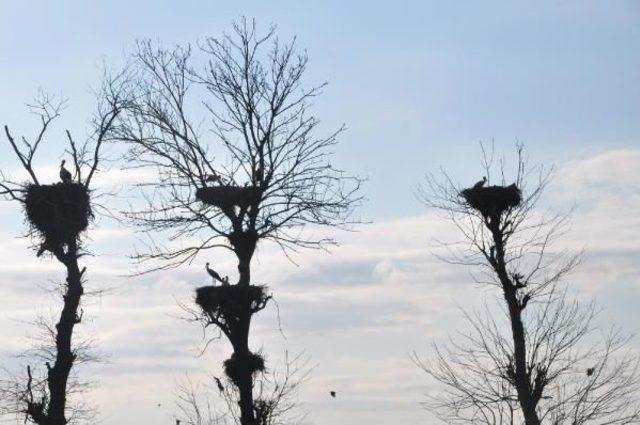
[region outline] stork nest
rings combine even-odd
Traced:
[[[88,227],[89,220],[93,217],[90,202],[89,192],[84,185],[77,183],[58,183],[50,185],[29,185],[26,189],[26,195],[24,201],[27,220],[48,244],[64,244],[78,237],[78,235]]]
[[[235,207],[245,208],[258,201],[260,194],[260,188],[251,186],[247,187],[231,186],[224,186],[215,186],[199,188],[196,193],[196,198],[205,204],[215,206],[223,210]]]
[[[265,360],[260,354],[254,353],[249,353],[249,354],[243,365],[234,352],[229,359],[225,360],[223,364],[225,373],[234,383],[238,383],[240,371],[244,370],[248,370],[252,375],[256,373],[265,371]]]
[[[218,320],[223,319],[224,323],[229,324],[236,320],[242,315],[247,313],[247,308],[251,314],[263,309],[268,301],[271,297],[266,293],[266,286],[250,285],[223,285],[221,286],[205,286],[196,289],[196,297],[195,301],[207,315]]]
[[[481,213],[484,217],[498,217],[507,210],[519,206],[522,200],[521,191],[514,183],[508,186],[493,186],[463,189],[460,193],[468,205]]]

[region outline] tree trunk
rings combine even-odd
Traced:
[[[251,306],[248,300],[244,305],[244,310],[237,327],[236,341],[233,342],[235,356],[238,362],[238,372],[237,383],[239,394],[239,404],[241,415],[241,425],[257,425],[255,418],[253,406],[253,372],[251,368],[249,357],[251,353],[249,346],[249,339],[251,320]],[[252,251],[249,255],[239,255],[238,260],[239,279],[238,285],[248,286],[251,282],[250,265],[252,255]]]
[[[520,406],[522,410],[526,425],[541,425],[536,409],[537,401],[534,397],[533,390],[530,380],[530,374],[527,368],[527,351],[524,326],[522,320],[522,310],[517,298],[517,289],[509,275],[506,269],[504,240],[500,227],[499,220],[493,218],[488,224],[495,246],[495,255],[492,266],[497,274],[502,286],[504,298],[508,307],[514,347],[514,359],[515,385]]]
[[[251,259],[240,258],[238,264],[239,278],[238,285],[242,285],[249,286],[251,281],[250,264]]]
[[[56,359],[52,368],[48,363],[48,386],[50,398],[46,416],[47,420],[46,425],[65,425],[67,421],[65,415],[67,400],[67,394],[68,378],[76,356],[72,349],[72,336],[75,325],[80,322],[78,310],[83,293],[82,274],[78,266],[76,241],[68,243],[68,250],[64,257],[64,263],[67,269],[66,290],[63,298],[64,304],[59,321],[56,325]]]
[[[236,385],[238,386],[239,395],[239,399],[238,403],[240,408],[241,418],[241,425],[257,425],[255,419],[253,407],[253,374],[250,366],[249,359],[250,351],[248,346],[249,326],[248,324],[242,327],[244,331],[242,337],[234,347],[235,356],[238,362],[238,373]]]
[[[521,310],[516,297],[514,288],[509,288],[504,294],[508,305],[514,346],[515,378],[516,384],[516,388],[520,405],[524,416],[526,425],[541,425],[536,410],[536,400],[534,399],[532,386],[530,382],[530,374],[527,369],[526,358],[527,349],[525,339],[525,333],[521,315]]]

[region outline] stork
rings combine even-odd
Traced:
[[[66,161],[63,159],[61,162],[59,176],[63,184],[64,183],[71,183],[72,181],[72,175],[64,166]]]
[[[216,183],[220,185],[222,185],[222,181],[219,175],[214,171],[213,174],[207,175],[205,179],[206,182]]]
[[[486,176],[483,176],[481,180],[474,184],[473,189],[475,189],[480,188],[484,186],[487,180]]]
[[[206,265],[206,270],[211,277],[213,278],[215,284],[216,279],[217,281],[223,282],[222,278],[220,276],[215,270],[211,269],[209,265],[211,263],[207,262]]]

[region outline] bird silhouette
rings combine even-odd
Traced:
[[[595,367],[590,367],[592,368],[588,368],[586,372],[587,376],[592,376],[595,371]]]
[[[476,189],[476,188],[480,188],[484,186],[487,180],[486,176],[483,176],[481,180],[474,184],[473,188]]]
[[[334,391],[330,391],[330,393],[331,397],[336,398],[336,392]]]
[[[206,270],[210,276],[214,279],[214,283],[216,279],[217,280],[221,282],[223,282],[222,278],[220,276],[215,270],[211,269],[209,265],[211,263],[207,262],[206,265]]]
[[[60,168],[59,175],[60,178],[63,183],[71,183],[72,179],[72,175],[64,166],[66,161],[63,159],[61,162]]]
[[[220,176],[215,173],[206,176],[205,181],[208,182],[217,183],[221,185],[222,183]]]

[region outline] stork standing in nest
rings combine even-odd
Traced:
[[[208,273],[213,279],[214,285],[216,280],[220,282],[223,286],[228,286],[229,284],[229,279],[226,275],[223,279],[214,269],[210,268],[210,264],[208,261],[206,264],[206,270]]]
[[[473,189],[475,189],[483,187],[486,183],[487,179],[485,175],[484,177],[483,175],[482,180],[481,180],[474,184]]]
[[[210,264],[208,261],[205,266],[206,270],[208,273],[213,279],[214,281],[214,285],[216,280],[222,282],[222,279],[218,273],[214,270],[210,268]]]
[[[60,167],[59,176],[62,182],[63,183],[67,184],[72,182],[72,176],[71,172],[64,167],[66,161],[63,159],[61,162]]]
[[[211,183],[215,183],[219,185],[222,185],[223,183],[221,178],[214,170],[213,174],[210,174],[205,177],[205,181]]]

